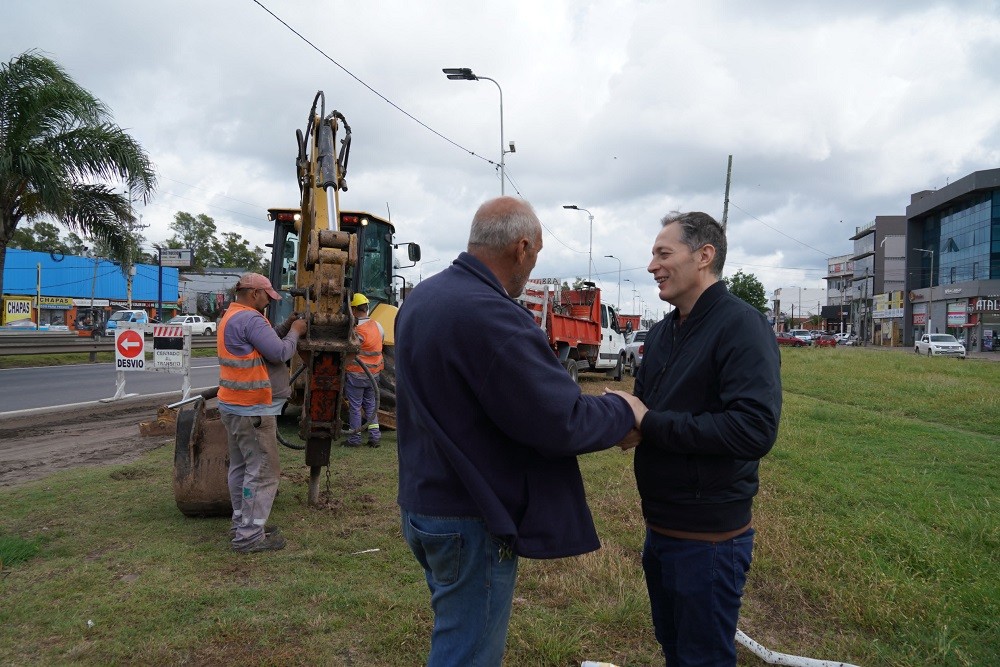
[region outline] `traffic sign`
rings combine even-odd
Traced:
[[[190,364],[190,351],[191,329],[190,325],[177,326],[163,325],[155,325],[153,329],[153,370],[187,375]]]
[[[142,330],[124,328],[116,331],[115,345],[116,349],[116,369],[122,371],[133,371],[144,370],[145,366],[144,341]]]

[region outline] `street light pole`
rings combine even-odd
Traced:
[[[428,264],[440,261],[440,259],[433,259],[427,261],[421,262],[420,268],[418,271],[418,285],[422,280],[422,268],[424,264]]]
[[[801,287],[799,286],[792,285],[788,288],[796,288],[798,291],[798,308],[800,320],[802,318],[801,297]],[[803,328],[801,327],[796,327],[794,320],[794,312],[796,309],[794,302],[791,306],[793,315],[792,316],[792,328]]]
[[[505,192],[505,154],[516,152],[513,140],[508,151],[504,139],[503,96],[502,89],[497,81],[491,78],[474,74],[470,68],[444,68],[443,71],[449,80],[485,80],[493,82],[498,88],[500,99],[500,134],[501,156],[500,162],[501,192],[502,197]]]
[[[926,333],[933,333],[932,325],[933,299],[933,281],[935,276],[934,271],[934,257],[935,253],[933,250],[918,248],[913,248],[914,250],[925,253],[929,253],[931,258],[931,272],[929,284],[929,309],[927,323]]]
[[[592,278],[591,270],[592,264],[592,250],[593,228],[593,224],[594,216],[588,209],[574,205],[563,205],[563,209],[569,209],[583,211],[587,213],[589,217],[590,233],[588,260],[588,283]]]
[[[612,258],[617,260],[619,265],[618,274],[618,294],[617,309],[620,313],[621,280],[621,260],[613,255],[605,255],[606,258]]]

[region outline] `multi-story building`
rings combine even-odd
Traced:
[[[915,192],[906,210],[907,260],[906,287],[907,297],[904,303],[905,340],[908,345],[925,332],[951,333],[965,342],[969,350],[992,351],[1000,347],[1000,210],[1000,168],[973,172],[939,190]]]
[[[902,313],[880,309],[878,320],[874,316],[873,304],[875,296],[902,290],[905,284],[905,240],[907,225],[905,216],[877,216],[872,222],[865,226],[856,228],[856,234],[850,238],[854,243],[854,253],[848,260],[854,264],[851,291],[852,308],[851,313],[852,329],[863,342],[899,341],[903,324]]]
[[[828,258],[828,267],[827,274],[824,279],[827,283],[826,304],[822,309],[821,314],[826,323],[827,329],[836,328],[841,332],[848,332],[850,328],[850,306],[853,296],[851,286],[854,270],[854,265],[849,254]]]

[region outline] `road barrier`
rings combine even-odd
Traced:
[[[83,337],[73,334],[19,334],[13,335],[0,335],[0,356],[76,353],[89,353],[91,362],[96,361],[97,352],[113,353],[115,349],[114,336],[95,338]],[[191,345],[192,349],[216,348],[216,340],[214,336],[192,337]]]

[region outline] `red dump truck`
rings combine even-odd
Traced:
[[[621,380],[625,361],[621,352],[625,346],[625,329],[620,325],[615,308],[601,302],[601,291],[591,283],[584,283],[583,289],[563,289],[560,285],[538,280],[530,281],[519,300],[532,314],[548,336],[553,351],[572,377],[577,381],[579,372],[603,372],[610,378]]]

